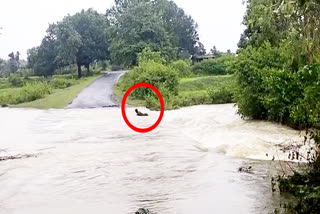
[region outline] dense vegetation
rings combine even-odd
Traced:
[[[320,79],[320,30],[316,27],[320,25],[320,3],[316,1],[284,1],[274,4],[274,1],[266,0],[252,0],[248,2],[248,11],[244,21],[248,28],[245,32],[239,44],[241,48],[235,65],[239,88],[236,98],[239,108],[239,112],[245,117],[257,119],[267,119],[287,124],[301,128],[319,127],[320,117],[319,111],[320,99],[320,87],[319,83]],[[286,21],[279,26],[273,24],[281,17]],[[269,29],[270,26],[279,27],[278,32],[274,29]],[[267,13],[268,19],[262,19],[265,14],[261,11]],[[283,35],[281,38],[275,39],[275,33],[278,37]]]
[[[229,103],[233,102],[233,97],[235,89],[235,81],[233,75],[216,75],[219,74],[227,74],[225,65],[227,60],[220,60],[219,58],[212,60],[204,61],[191,66],[191,62],[187,60],[181,60],[170,62],[168,62],[162,57],[160,52],[155,52],[147,48],[137,55],[138,66],[135,67],[120,80],[116,87],[116,93],[121,96],[133,85],[137,83],[144,82],[150,83],[158,88],[164,99],[166,110],[187,106],[201,104],[212,104]],[[158,98],[152,91],[146,88],[140,88],[133,91],[129,97],[129,103],[134,104],[146,104],[147,107],[153,109],[160,109],[160,104]],[[223,67],[224,72],[218,73],[202,71],[201,70],[199,65],[206,64],[207,62],[211,63],[212,62],[219,67]],[[207,66],[208,70],[213,67]],[[228,57],[234,60],[234,57]]]
[[[236,58],[235,55],[231,54],[226,54],[216,55],[215,54],[216,58],[207,60],[204,60],[200,62],[195,64],[192,69],[195,74],[206,75],[215,75],[232,74],[235,72],[234,67],[234,63]]]
[[[237,60],[234,65],[239,88],[235,97],[239,108],[239,112],[243,117],[257,119],[266,119],[283,123],[298,128],[308,129],[309,136],[317,146],[317,157],[307,161],[313,162],[312,167],[308,168],[308,173],[303,174],[295,172],[295,176],[288,179],[279,179],[281,184],[286,183],[293,184],[293,188],[281,188],[281,191],[293,192],[297,190],[296,185],[301,185],[299,189],[301,194],[296,194],[299,198],[297,203],[290,204],[284,211],[288,213],[319,213],[319,207],[312,204],[319,204],[319,177],[314,179],[314,175],[319,175],[320,161],[319,151],[320,141],[319,135],[320,119],[320,0],[247,0],[247,12],[243,22],[247,27],[240,40]]]
[[[166,0],[116,0],[114,6],[107,10],[105,14],[100,14],[92,9],[83,10],[73,15],[68,15],[58,22],[49,25],[46,35],[39,46],[28,50],[27,62],[20,60],[20,53],[9,53],[9,60],[0,60],[0,90],[0,105],[15,105],[45,98],[56,90],[69,88],[80,83],[77,79],[68,79],[76,72],[79,79],[83,76],[82,67],[86,68],[88,76],[91,67],[100,70],[104,70],[111,64],[111,69],[117,70],[125,68],[133,67],[132,71],[124,77],[125,81],[121,80],[121,91],[128,89],[132,85],[139,82],[148,82],[156,86],[162,93],[165,99],[167,109],[190,105],[206,103],[217,103],[232,102],[234,87],[227,87],[221,88],[219,82],[215,80],[211,82],[205,79],[198,79],[197,76],[222,75],[233,73],[230,65],[235,56],[230,53],[222,53],[214,47],[209,52],[218,58],[213,60],[200,62],[192,67],[190,59],[191,55],[203,55],[207,53],[199,40],[196,22],[172,1]],[[148,107],[157,108],[159,102],[151,91],[144,89],[137,89],[131,96],[145,101]],[[192,76],[196,77],[186,85],[194,83],[196,86],[200,82],[206,83],[204,87],[196,91],[190,92],[179,87],[179,83]],[[221,98],[220,94],[225,94],[227,98]],[[214,81],[217,87],[210,86]],[[57,75],[65,75],[58,79]]]
[[[227,54],[218,51],[214,46],[210,54],[220,58],[202,62],[192,67],[190,59],[191,55],[203,55],[207,53],[199,40],[196,22],[172,1],[166,0],[115,0],[114,6],[107,10],[105,14],[100,14],[92,9],[84,10],[73,15],[68,15],[58,22],[49,25],[46,35],[39,46],[28,50],[28,62],[23,64],[19,58],[19,53],[9,55],[10,59],[0,61],[0,67],[2,76],[7,78],[0,80],[0,88],[22,87],[18,89],[2,91],[1,104],[16,104],[39,99],[51,93],[51,90],[44,91],[28,99],[19,98],[25,88],[29,88],[29,81],[36,88],[37,84],[45,85],[50,89],[66,88],[73,85],[67,81],[50,78],[57,74],[70,74],[76,66],[79,79],[83,76],[82,67],[86,68],[88,75],[91,68],[96,65],[101,68],[106,68],[110,63],[112,69],[116,70],[133,67],[132,71],[124,77],[126,81],[121,81],[121,92],[138,82],[147,82],[152,84],[160,90],[165,98],[167,109],[194,104],[231,102],[233,99],[229,89],[209,90],[210,85],[206,86],[202,93],[195,93],[190,98],[185,91],[181,96],[179,92],[179,83],[182,78],[194,76],[223,75],[233,73],[230,68],[230,63],[235,57],[229,50]],[[156,108],[159,102],[151,91],[144,89],[138,89],[130,96],[144,100],[149,108]],[[40,76],[46,78],[34,83],[35,78],[29,76]],[[223,99],[215,94],[227,94],[228,99]],[[195,84],[200,80],[194,80]]]

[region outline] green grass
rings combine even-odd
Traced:
[[[203,96],[209,96],[208,91],[209,90],[217,90],[217,91],[223,88],[230,88],[234,87],[235,83],[235,80],[233,75],[222,75],[220,76],[206,76],[200,77],[186,78],[180,79],[179,92],[179,97],[184,98],[189,98]],[[211,102],[208,97],[206,101],[206,103],[211,103]]]
[[[7,78],[0,78],[0,90],[3,89],[11,87],[10,86],[10,85]]]
[[[3,89],[0,89],[0,95],[11,91],[14,92],[18,91],[20,89],[18,88],[7,88]]]
[[[213,88],[225,86],[231,84],[234,80],[233,76],[231,75],[222,75],[220,76],[206,76],[200,77],[186,78],[180,79],[179,91],[190,91],[194,90],[201,91],[206,90],[209,88]]]
[[[203,95],[207,94],[207,90],[195,90],[191,91],[185,90],[183,91],[179,91],[179,96],[185,97],[188,96],[192,96]]]
[[[35,108],[41,109],[58,108],[63,108],[67,106],[78,94],[81,90],[90,84],[100,76],[91,76],[93,77],[89,77],[78,80],[76,84],[68,88],[64,89],[57,89],[53,91],[53,93],[45,97],[45,98],[26,103],[24,103],[12,106],[11,107]],[[0,92],[1,94],[1,89]]]

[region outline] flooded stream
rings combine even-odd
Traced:
[[[127,127],[122,118],[120,108],[92,109],[41,110],[21,109],[0,109],[0,155],[33,154],[38,156],[25,159],[0,161],[0,213],[60,214],[64,213],[127,214],[133,213],[140,207],[148,208],[152,213],[202,214],[223,213],[268,213],[279,205],[280,195],[271,191],[270,178],[277,170],[277,162],[270,159],[284,159],[288,154],[279,152],[278,144],[286,144],[303,141],[298,132],[286,127],[273,123],[257,121],[244,121],[236,113],[236,108],[231,104],[227,105],[195,106],[173,111],[165,112],[164,119],[157,129],[147,134],[136,133]],[[148,112],[150,117],[136,118],[133,108],[127,108],[128,119],[140,127],[147,127],[156,121],[159,112]],[[252,166],[252,173],[242,173],[237,170],[243,166]]]

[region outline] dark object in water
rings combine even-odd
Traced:
[[[252,173],[251,169],[252,171],[252,166],[248,166],[250,167],[240,167],[238,170],[239,172]]]
[[[8,107],[8,105],[6,104],[2,104],[1,107],[4,108]]]
[[[149,115],[145,113],[141,113],[138,109],[135,109],[135,111],[137,114],[137,116],[147,116]]]
[[[137,209],[139,210],[134,213],[136,214],[150,214],[149,210],[148,209],[140,208],[141,209]]]
[[[0,155],[0,161],[14,160],[18,159],[22,159],[34,157],[38,157],[35,155],[26,154],[24,155],[8,156],[5,156],[1,157]]]

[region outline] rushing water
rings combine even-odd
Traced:
[[[236,108],[231,105],[214,105],[212,106],[197,106],[166,112],[163,121],[157,129],[147,134],[136,133],[127,127],[122,118],[120,108],[96,109],[35,110],[27,109],[0,109],[0,148],[6,151],[0,152],[0,156],[20,154],[36,154],[38,157],[16,160],[0,161],[0,213],[30,213],[35,214],[50,213],[78,213],[111,213],[128,214],[133,213],[140,207],[148,208],[154,213],[204,214],[219,213],[267,213],[279,205],[279,193],[272,193],[270,186],[270,178],[276,171],[276,162],[270,160],[274,157],[282,159],[286,156],[279,151],[278,144],[302,140],[298,132],[283,126],[266,122],[251,122],[242,120],[236,113]],[[158,112],[149,112],[150,117],[136,117],[133,109],[127,108],[128,119],[138,127],[147,127],[157,120]],[[252,166],[252,173],[237,172],[240,166]]]

